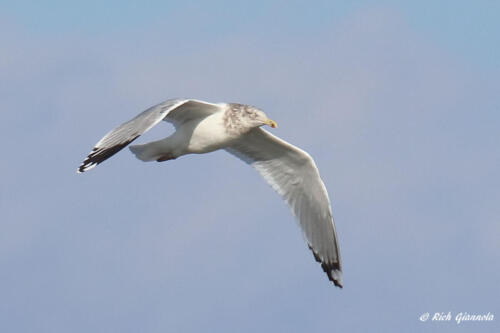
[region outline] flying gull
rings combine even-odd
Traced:
[[[172,123],[177,129],[172,135],[164,139],[140,145],[133,145],[128,148],[142,161],[169,161],[188,154],[201,154],[223,149],[254,167],[261,175],[285,200],[299,223],[309,247],[331,281],[338,287],[342,287],[342,274],[340,252],[330,203],[327,191],[312,157],[306,152],[267,132],[260,126],[267,125],[273,128],[277,127],[276,122],[268,118],[264,112],[252,106],[234,103],[221,103],[215,104],[193,99],[171,99],[150,108],[106,134],[95,146],[78,169],[78,174],[87,171],[114,155],[162,120]]]

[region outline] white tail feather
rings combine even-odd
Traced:
[[[150,144],[143,144],[141,145],[135,145],[129,146],[130,151],[135,154],[136,157],[140,160],[146,162],[151,161],[155,161],[158,157],[159,156],[158,151],[155,147]]]

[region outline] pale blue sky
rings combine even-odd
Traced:
[[[292,1],[250,2],[170,2],[88,1],[84,3],[15,1],[0,3],[0,98],[3,162],[0,166],[0,332],[359,332],[374,331],[499,332],[499,320],[487,323],[422,323],[418,319],[423,312],[490,313],[500,317],[500,244],[500,199],[499,154],[500,100],[500,5],[492,1],[399,2],[395,1],[307,2]],[[87,174],[76,175],[76,168],[94,144],[104,133],[151,105],[171,97],[190,97],[214,101],[233,101],[257,105],[280,124],[274,133],[312,153],[331,196],[344,263],[344,289],[334,288],[311,255],[287,207],[254,171],[224,152],[186,157],[167,163],[142,164],[126,150]],[[164,123],[142,137],[141,142],[171,133],[171,128]]]

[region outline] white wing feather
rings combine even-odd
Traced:
[[[298,220],[307,242],[317,261],[321,263],[323,269],[327,274],[330,280],[337,286],[342,287],[342,274],[340,252],[328,194],[314,161],[309,154],[260,128],[256,128],[245,135],[226,150],[254,167],[263,177],[285,200]]]
[[[202,118],[221,110],[221,105],[190,99],[171,99],[156,105],[146,110],[135,117],[119,126],[108,133],[98,142],[77,170],[78,173],[84,172],[93,168],[100,163],[109,158],[125,147],[144,133],[163,120],[173,123],[177,127],[187,121],[198,118]]]

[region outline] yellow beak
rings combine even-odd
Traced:
[[[277,128],[277,124],[274,120],[268,119],[267,118],[266,124],[273,128]]]

